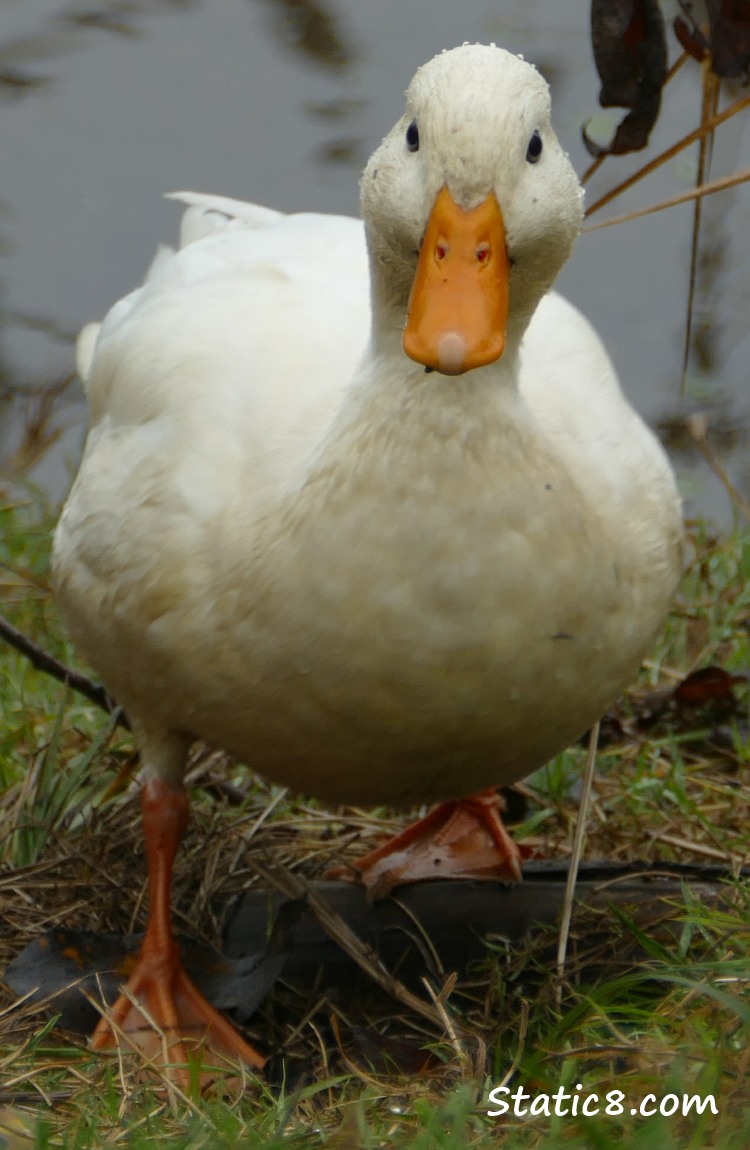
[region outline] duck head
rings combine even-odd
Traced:
[[[406,93],[406,112],[372,157],[362,177],[361,200],[372,261],[374,329],[398,327],[405,353],[414,361],[448,376],[492,364],[502,356],[509,340],[517,344],[537,305],[570,254],[582,222],[582,189],[551,127],[549,87],[533,66],[495,46],[465,45],[437,56],[417,72]]]

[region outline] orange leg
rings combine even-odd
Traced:
[[[99,1021],[92,1038],[92,1047],[98,1050],[115,1048],[123,1039],[165,1067],[167,1074],[183,1088],[189,1087],[188,1053],[205,1049],[235,1061],[239,1059],[256,1068],[262,1068],[265,1060],[241,1037],[228,1020],[207,1001],[188,976],[180,959],[179,948],[172,931],[170,901],[171,881],[174,858],[188,821],[188,801],[184,786],[153,780],[145,784],[142,797],[143,819],[149,874],[149,906],[146,932],[132,973],[109,1015]]]
[[[521,852],[504,827],[500,815],[500,798],[493,788],[462,799],[441,803],[381,846],[356,862],[362,881],[375,897],[383,897],[393,888],[404,883],[435,878],[508,879],[515,881],[521,880]],[[338,869],[331,873],[340,878],[343,870]]]

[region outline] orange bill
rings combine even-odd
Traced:
[[[507,253],[502,212],[493,192],[482,203],[468,211],[460,209],[445,185],[437,195],[427,224],[410,296],[402,347],[410,358],[443,374],[456,375],[496,361],[504,352],[508,306],[510,262]]]

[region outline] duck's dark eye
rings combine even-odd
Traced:
[[[416,120],[413,120],[409,125],[407,129],[406,136],[407,147],[410,152],[416,152],[419,148],[419,132]]]
[[[543,142],[538,130],[535,130],[530,138],[527,149],[526,158],[529,163],[534,164],[538,161],[543,149]]]

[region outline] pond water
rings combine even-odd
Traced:
[[[552,84],[557,130],[579,173],[589,165],[579,128],[593,116],[592,132],[605,138],[616,116],[603,120],[589,40],[587,0],[323,0],[0,0],[0,469],[18,465],[22,426],[34,412],[33,394],[72,373],[74,332],[139,282],[158,243],[176,238],[180,208],[162,199],[163,192],[184,187],[258,201],[287,210],[312,209],[356,214],[358,174],[369,153],[401,113],[403,91],[416,67],[441,49],[468,40],[496,41],[534,61]],[[651,422],[669,429],[688,510],[728,521],[730,504],[721,485],[673,431],[687,410],[706,409],[714,442],[738,487],[750,491],[748,372],[750,275],[747,186],[706,200],[696,326],[701,344],[692,358],[685,401],[679,393],[692,221],[691,205],[582,237],[557,286],[591,318],[604,337],[632,400]],[[64,494],[81,449],[86,409],[74,380],[39,421],[37,441],[25,441],[26,475],[57,499]],[[690,62],[671,84],[647,157],[698,125],[701,98],[698,66]],[[684,153],[608,209],[610,216],[685,190],[694,178],[696,155]],[[737,116],[716,135],[712,176],[749,165],[750,143],[743,118]],[[642,156],[608,160],[589,184],[589,202],[640,165]],[[35,447],[61,432],[53,446],[36,457]]]

